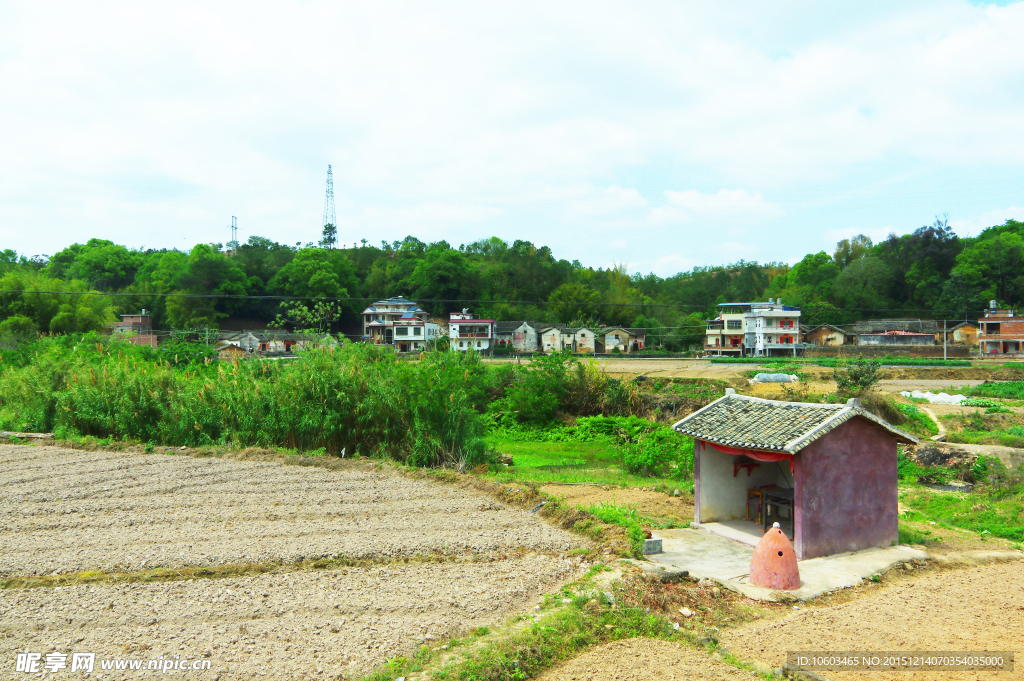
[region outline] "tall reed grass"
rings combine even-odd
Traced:
[[[59,436],[85,435],[168,445],[203,445],[272,446],[386,457],[421,466],[449,465],[461,468],[485,462],[489,458],[482,437],[485,425],[472,404],[484,371],[477,356],[460,353],[428,353],[421,362],[399,361],[393,352],[363,345],[308,350],[292,361],[253,360],[236,363],[215,362],[208,359],[175,364],[167,353],[141,353],[133,346],[108,340],[45,351],[21,366],[7,366],[0,375],[0,428],[55,433]]]

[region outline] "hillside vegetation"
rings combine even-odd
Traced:
[[[364,241],[341,248],[322,248],[310,244],[290,246],[253,236],[245,244],[198,244],[188,252],[163,249],[134,250],[99,238],[71,245],[48,257],[25,258],[10,250],[0,251],[0,338],[41,332],[70,333],[99,329],[122,313],[151,310],[157,329],[209,327],[228,317],[288,324],[301,316],[283,297],[329,302],[328,322],[334,330],[353,327],[366,302],[396,294],[413,298],[436,316],[468,306],[481,317],[648,327],[648,345],[680,350],[702,339],[705,320],[719,302],[781,298],[786,304],[802,306],[804,325],[848,322],[872,316],[935,316],[953,320],[975,318],[991,298],[1011,307],[1024,301],[1024,223],[1011,220],[968,239],[958,238],[941,219],[932,224],[876,244],[863,235],[837,243],[833,253],[811,253],[796,264],[743,262],[696,268],[667,277],[628,273],[623,266],[596,269],[556,257],[549,248],[518,240],[510,243],[494,238],[454,247],[444,241],[426,243],[414,237],[377,246]]]

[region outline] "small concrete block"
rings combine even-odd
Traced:
[[[662,539],[644,539],[643,555],[658,554],[662,553]]]

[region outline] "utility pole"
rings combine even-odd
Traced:
[[[943,323],[944,349],[944,361],[948,361],[948,345],[947,326],[947,322],[944,318]]]
[[[322,238],[320,242],[321,246],[327,248],[333,248],[337,240],[337,229],[332,168],[329,163],[327,174],[326,191],[323,218]]]
[[[236,254],[238,245],[237,236],[237,220],[236,216],[231,216],[231,240],[229,244],[231,248],[231,254]]]

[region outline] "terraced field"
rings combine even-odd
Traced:
[[[586,570],[581,560],[564,555],[584,540],[543,523],[535,514],[505,506],[480,493],[358,466],[342,470],[210,458],[70,450],[38,446],[0,446],[0,573],[4,578],[99,571],[113,575],[109,582],[49,588],[11,588],[0,592],[0,678],[13,674],[18,651],[97,653],[97,678],[138,678],[140,671],[99,671],[100,659],[208,659],[211,669],[184,675],[195,679],[325,679],[364,672],[394,656],[529,609],[540,596]],[[126,581],[118,575],[191,566],[227,566],[246,563],[276,566],[272,573],[143,583]],[[360,558],[359,566],[315,570],[297,565],[300,560],[322,557]]]

